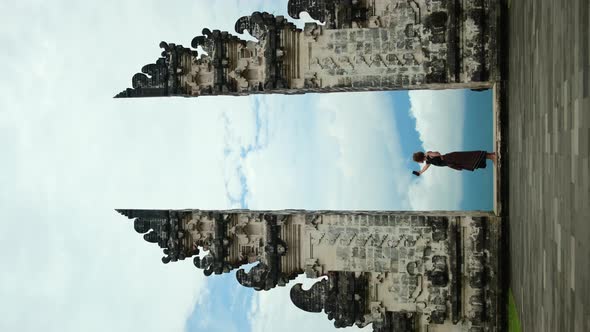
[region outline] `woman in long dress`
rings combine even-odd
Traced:
[[[464,170],[474,171],[475,169],[482,168],[486,168],[486,160],[489,159],[495,163],[496,159],[496,153],[494,152],[489,153],[485,151],[468,151],[447,153],[443,155],[438,152],[429,151],[427,152],[417,152],[413,154],[413,160],[419,163],[425,163],[425,164],[420,171],[413,171],[414,175],[419,176],[425,172],[431,165],[442,167],[449,167],[459,171]]]

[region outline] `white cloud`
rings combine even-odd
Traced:
[[[409,180],[403,161],[400,138],[397,133],[393,107],[388,95],[384,93],[356,93],[343,95],[319,95],[317,109],[317,127],[326,137],[321,137],[321,141],[331,142],[331,145],[320,145],[318,149],[321,155],[329,155],[331,151],[336,151],[334,159],[326,162],[333,162],[337,172],[329,172],[340,176],[334,176],[334,187],[338,184],[342,186],[340,192],[336,193],[334,205],[341,209],[385,209],[398,210],[407,208],[403,200]]]
[[[463,147],[463,130],[465,115],[465,92],[460,90],[444,90],[440,91],[409,91],[411,107],[409,112],[416,118],[416,128],[426,151],[438,151],[444,154],[453,151],[460,151]],[[463,181],[460,172],[444,167],[431,166],[429,170],[409,186],[409,197],[412,210],[458,210],[463,197]]]
[[[235,161],[247,180],[248,194],[246,198],[250,208],[270,209],[291,208],[322,209],[402,209],[408,207],[404,199],[409,180],[407,169],[403,168],[400,144],[391,110],[392,106],[385,94],[369,93],[355,93],[288,97],[272,96],[259,97],[259,115],[266,127],[268,139],[263,149],[253,149]]]
[[[465,92],[462,90],[417,90],[409,92],[411,107],[410,111],[412,116],[416,117],[416,128],[426,149],[430,150],[451,151],[460,150],[463,145],[463,138],[462,134],[463,130],[465,115]]]

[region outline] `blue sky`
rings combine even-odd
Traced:
[[[466,107],[469,111],[465,115],[465,126],[463,130],[464,150],[483,150],[494,151],[493,136],[493,130],[492,91],[488,90],[484,92],[467,92]],[[490,163],[486,169],[475,172],[465,172],[464,176],[463,199],[459,209],[466,210],[493,210],[493,170]]]
[[[311,209],[374,209],[409,210],[491,208],[491,168],[471,174],[433,168],[421,178],[412,177],[411,151],[420,147],[443,152],[491,145],[491,110],[489,94],[454,91],[430,91],[282,96],[148,99],[136,100],[112,99],[113,94],[129,86],[132,74],[158,57],[160,40],[186,44],[205,27],[232,30],[236,18],[261,9],[286,15],[286,1],[264,0],[177,0],[174,4],[153,0],[54,1],[24,0],[16,2],[0,2],[0,42],[4,47],[0,59],[6,65],[0,83],[0,141],[0,208],[4,212],[0,237],[0,259],[8,265],[0,275],[0,303],[0,331],[211,331],[215,321],[247,331],[328,331],[332,325],[323,314],[313,315],[299,311],[288,301],[288,287],[253,295],[251,290],[240,288],[232,275],[205,278],[189,261],[164,266],[160,261],[161,251],[134,232],[130,222],[114,212],[114,208],[178,209],[183,208],[219,209],[243,207],[254,209],[306,208]]]
[[[493,120],[492,101],[492,90],[479,91],[463,90],[462,94],[465,102],[464,123],[462,130],[462,144],[456,145],[456,150],[480,150],[493,151],[493,131],[492,124]],[[493,210],[493,183],[493,170],[489,167],[484,170],[479,170],[475,172],[461,172],[463,183],[463,196],[457,209],[461,210]],[[396,110],[409,110],[393,112],[397,123],[397,130],[401,136],[403,154],[409,156],[415,151],[425,149],[416,130],[416,122],[414,117],[408,115],[411,106],[408,91],[386,93],[393,101]],[[408,157],[407,164],[409,168],[416,167],[415,163]],[[426,149],[439,150],[443,153],[452,151],[443,151],[433,146]],[[451,111],[456,114],[460,110]]]

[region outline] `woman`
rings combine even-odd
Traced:
[[[485,168],[487,159],[492,160],[495,164],[496,158],[495,152],[489,153],[485,151],[476,151],[454,152],[442,155],[438,152],[427,151],[429,152],[417,152],[413,154],[413,160],[419,163],[426,163],[420,171],[413,171],[414,175],[419,176],[425,172],[431,165],[440,166],[446,166],[458,170],[466,170],[473,171],[479,168]]]

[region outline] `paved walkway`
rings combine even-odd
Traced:
[[[508,214],[511,264],[510,283],[521,319],[523,331],[590,331],[590,163],[590,53],[589,0],[511,0],[509,11],[509,57],[507,125],[507,152],[504,165],[508,172],[509,185]]]

